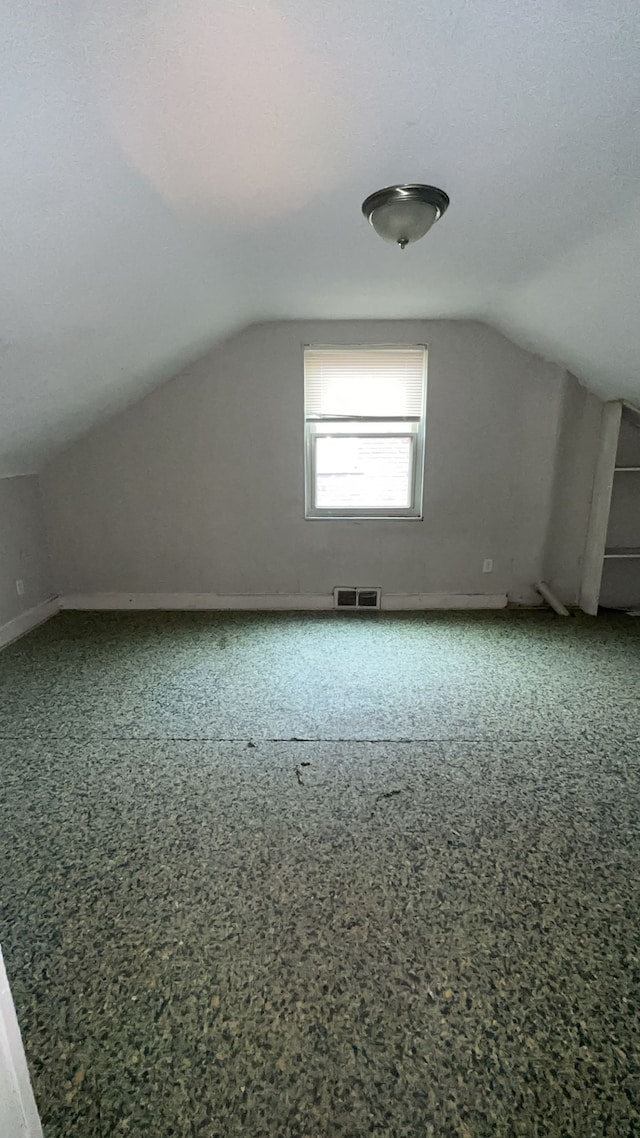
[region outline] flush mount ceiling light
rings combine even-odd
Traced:
[[[362,211],[379,236],[385,240],[396,244],[403,250],[410,244],[422,238],[446,210],[449,204],[449,196],[443,191],[435,187],[421,184],[405,184],[384,188],[370,195],[362,204]]]

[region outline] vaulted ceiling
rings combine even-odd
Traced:
[[[602,395],[640,399],[640,6],[628,0],[259,0],[7,0],[1,46],[2,156],[0,167],[0,474],[32,470],[97,420],[140,396],[233,329],[257,319],[309,317],[478,317],[574,371],[585,384]],[[452,207],[425,240],[401,253],[378,239],[359,213],[366,194],[397,181],[428,181],[448,191]]]

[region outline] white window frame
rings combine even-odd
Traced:
[[[350,418],[326,416],[310,419],[304,413],[305,447],[305,519],[310,520],[340,520],[391,519],[422,520],[425,452],[427,370],[428,353],[426,345],[406,344],[367,344],[363,345],[305,345],[303,350],[326,348],[337,351],[341,347],[377,350],[381,348],[408,349],[422,349],[424,353],[424,370],[422,394],[422,405],[420,417],[382,416],[354,416]],[[408,434],[411,438],[410,505],[404,508],[318,508],[315,504],[316,478],[315,443],[318,437],[331,437],[337,434],[345,437],[377,437],[392,438],[396,435]],[[350,433],[344,429],[350,423],[363,425],[380,423],[397,425],[397,428],[386,432],[359,430]],[[341,431],[323,429],[332,424],[341,425]]]

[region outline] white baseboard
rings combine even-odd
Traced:
[[[231,595],[175,593],[101,593],[97,594],[75,594],[63,595],[60,599],[60,607],[64,610],[85,610],[92,611],[114,610],[118,611],[131,610],[200,611],[211,610],[312,610],[329,609],[333,607],[333,595],[286,595],[282,594],[266,595]]]
[[[58,598],[54,598],[40,604],[22,613],[0,627],[0,648],[4,648],[53,616],[59,611],[60,606]]]
[[[401,611],[436,610],[477,610],[506,608],[507,602],[507,594],[464,594],[426,593],[424,594],[389,594],[382,597],[382,609]]]
[[[135,594],[101,593],[63,595],[58,602],[61,610],[106,611],[147,610],[183,611],[227,610],[243,611],[310,611],[331,610],[334,606],[332,594],[295,594],[233,595],[172,593],[143,593]],[[507,594],[459,594],[429,593],[408,595],[383,593],[381,608],[390,611],[497,609],[507,607]]]
[[[0,1122],[5,1122],[1,1132],[8,1138],[15,1135],[24,1138],[42,1138],[42,1130],[32,1089],[22,1041],[2,956],[0,949],[0,1092],[2,1096],[0,1103]]]

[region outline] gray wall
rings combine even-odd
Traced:
[[[492,329],[474,322],[291,322],[254,325],[217,348],[182,375],[82,439],[48,466],[41,475],[57,584],[60,593],[161,592],[233,594],[326,594],[338,583],[380,585],[387,593],[508,593],[516,601],[536,600],[532,585],[540,576],[544,558],[566,372],[521,350]],[[303,495],[303,344],[308,343],[427,342],[429,352],[424,521],[305,521]],[[494,574],[482,574],[483,558],[494,558]]]
[[[51,597],[53,588],[38,479],[35,475],[0,479],[0,626]],[[16,593],[16,582],[19,578],[24,581],[25,591],[21,597]]]
[[[555,591],[566,604],[577,604],[580,592],[582,566],[595,469],[599,450],[603,402],[580,385],[574,376],[568,375],[565,385],[561,417],[559,421],[558,442],[552,501],[544,566],[544,577]]]

